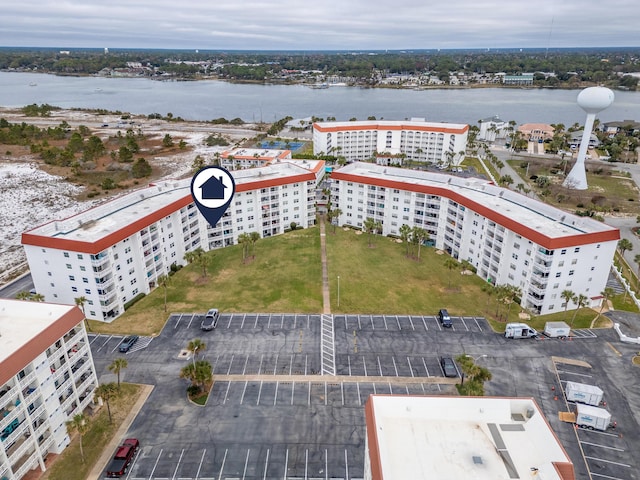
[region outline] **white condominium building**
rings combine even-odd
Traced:
[[[0,299],[0,478],[19,480],[32,469],[39,468],[44,471],[48,453],[59,454],[70,442],[65,422],[85,409],[93,400],[94,391],[98,384],[89,343],[83,323],[84,316],[78,307],[73,306]]]
[[[620,231],[588,217],[580,217],[478,178],[463,178],[443,174],[387,167],[367,163],[357,162],[334,171],[332,175],[331,197],[333,205],[342,211],[338,224],[361,228],[365,219],[371,218],[382,223],[384,235],[399,236],[402,224],[426,229],[437,248],[444,250],[457,259],[469,261],[477,270],[478,275],[493,284],[510,284],[521,288],[523,293],[521,305],[537,313],[546,314],[564,310],[565,301],[561,297],[561,291],[568,290],[587,296],[593,306],[601,299],[600,292],[605,288]]]
[[[273,163],[277,163],[285,161],[292,161],[291,150],[258,149],[244,148],[236,148],[222,153],[220,157],[220,165],[230,170],[260,167]]]
[[[407,160],[445,165],[457,165],[462,161],[466,147],[469,126],[465,124],[457,124],[425,122],[424,119],[413,119],[409,121],[382,121],[320,122],[313,124],[314,155],[324,154],[344,157],[348,162],[372,159],[379,153],[398,155],[404,155]]]
[[[149,293],[156,285],[158,277],[169,272],[172,264],[185,265],[184,254],[199,247],[206,251],[235,244],[242,233],[258,232],[262,238],[282,233],[293,223],[306,227],[314,225],[316,186],[324,174],[324,162],[311,160],[276,163],[265,167],[233,171],[236,189],[231,206],[213,229],[197,210],[190,192],[191,179],[159,182],[68,218],[48,223],[22,234],[22,241],[37,292],[45,296],[46,301],[74,304],[74,299],[82,296],[86,298],[85,311],[87,318],[104,321],[113,320],[124,312],[125,305],[137,296]]]

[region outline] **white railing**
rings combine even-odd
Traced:
[[[616,276],[623,286],[631,298],[640,310],[640,300],[636,296],[635,292],[631,288],[628,281],[624,278],[621,272],[617,269],[619,268],[614,266],[613,270]]]

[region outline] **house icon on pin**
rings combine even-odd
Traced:
[[[200,187],[202,190],[202,200],[224,200],[224,191],[226,187],[222,181],[222,177],[218,178],[212,176],[203,183]]]

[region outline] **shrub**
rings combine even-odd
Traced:
[[[128,302],[124,304],[124,309],[125,311],[130,307],[136,303],[146,295],[145,293],[141,292],[133,298]]]

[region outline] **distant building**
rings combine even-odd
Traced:
[[[480,120],[478,139],[493,142],[498,138],[506,138],[509,127],[509,123],[502,120],[497,116],[498,115]]]
[[[576,479],[573,463],[533,398],[372,395],[365,404],[365,420],[366,426],[364,480],[456,480],[463,479],[486,480],[518,479],[572,480]]]
[[[222,153],[220,157],[221,165],[228,169],[233,170],[258,167],[287,160],[291,160],[291,150],[285,150],[259,149],[241,148],[236,148]]]
[[[572,132],[568,141],[570,148],[575,149],[579,147],[582,140],[583,132],[584,131],[580,130],[575,132]],[[600,141],[594,133],[591,133],[589,139],[588,148],[595,148],[600,145]]]
[[[539,123],[527,123],[519,126],[517,130],[522,133],[524,139],[534,142],[542,141],[553,138],[554,133],[554,129],[551,125],[547,124]]]
[[[211,227],[195,206],[190,189],[191,179],[159,182],[130,193],[68,218],[51,222],[23,233],[22,240],[36,290],[51,302],[74,304],[74,299],[83,295],[87,300],[85,312],[89,319],[111,321],[123,313],[126,304],[137,296],[147,294],[156,287],[158,277],[167,274],[173,264],[185,265],[184,254],[200,247],[206,251],[237,244],[239,234],[256,231],[263,237],[281,234],[293,222],[305,227],[315,225],[316,188],[324,173],[324,162],[315,160],[277,162],[263,167],[232,171],[236,187],[232,204],[215,227]]]
[[[640,130],[640,122],[633,120],[625,120],[621,121],[601,122],[600,129],[610,137],[612,137],[622,132],[628,135],[632,135],[637,134]]]
[[[81,413],[93,402],[94,392],[98,384],[89,343],[83,322],[84,316],[78,307],[45,303],[0,299],[0,430],[1,434],[0,463],[0,478],[20,480],[31,470],[38,468],[44,471],[47,454],[60,454],[70,442],[65,423],[76,414]]]
[[[356,162],[333,171],[331,175],[331,203],[342,211],[337,224],[361,228],[368,217],[382,223],[382,235],[399,236],[402,224],[426,230],[437,248],[447,252],[454,258],[470,262],[477,270],[477,275],[493,285],[511,284],[522,289],[521,305],[540,315],[565,310],[565,302],[560,295],[563,290],[569,289],[590,299],[590,306],[598,305],[601,299],[600,292],[604,290],[620,233],[617,229],[588,217],[580,217],[478,178],[464,178],[438,173]]]
[[[503,80],[504,85],[529,86],[533,85],[534,81],[534,73],[524,73],[519,75],[504,75]]]
[[[431,123],[418,118],[405,121],[385,121],[381,120],[340,122],[316,122],[313,128],[314,154],[322,153],[344,157],[348,162],[374,159],[377,154],[389,154],[393,155],[404,154],[406,159],[418,162],[441,164],[458,165],[464,157],[469,127],[465,124]]]

